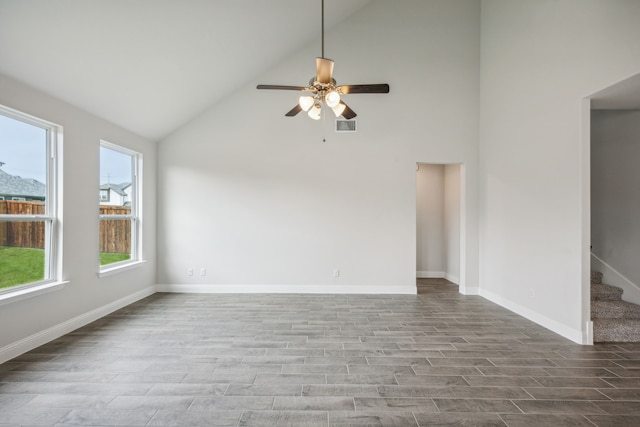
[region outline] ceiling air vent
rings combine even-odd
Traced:
[[[336,132],[355,132],[356,130],[356,120],[336,120]]]

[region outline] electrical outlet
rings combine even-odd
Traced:
[[[193,276],[193,268],[188,268],[187,271],[187,275],[189,276]]]
[[[206,270],[205,268],[201,268],[200,271],[200,276],[206,276]]]
[[[337,269],[337,268],[333,270],[333,274],[334,278],[336,278],[340,277],[340,269]]]

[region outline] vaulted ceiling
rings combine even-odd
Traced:
[[[612,109],[635,110],[640,109],[640,73],[628,78],[598,92],[591,97],[592,101],[592,109]]]
[[[253,80],[283,59],[307,45],[317,42],[320,53],[320,0],[0,0],[0,72],[150,139],[159,140],[235,90]],[[326,0],[324,25],[329,29],[367,5],[371,0]]]

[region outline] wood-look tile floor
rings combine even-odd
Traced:
[[[577,345],[477,296],[461,296],[453,285],[437,280],[419,282],[420,295],[236,295],[156,294],[0,366],[0,425],[41,425],[306,426],[432,426],[439,425],[490,426],[640,426],[640,344]]]

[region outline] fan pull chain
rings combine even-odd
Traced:
[[[322,118],[323,124],[322,123],[323,133],[322,143],[326,142],[326,128],[327,130],[326,121],[326,117],[327,115],[325,111],[323,110],[322,114]]]

